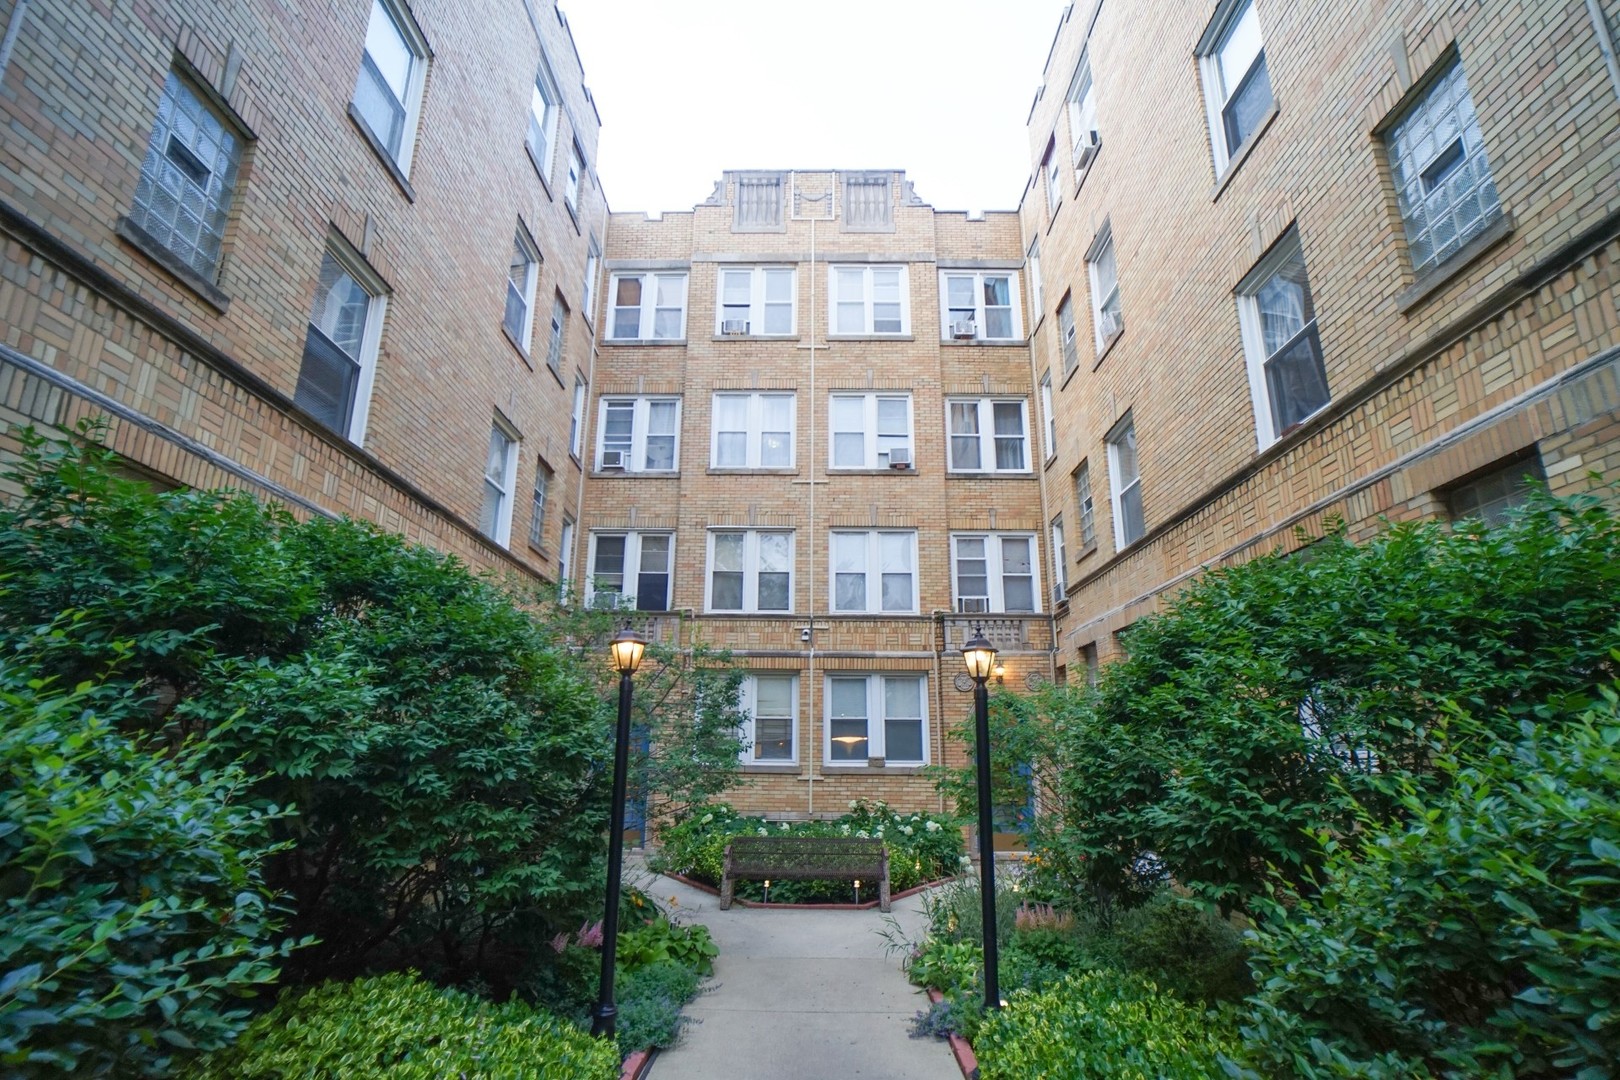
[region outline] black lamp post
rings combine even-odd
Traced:
[[[620,674],[619,698],[615,746],[606,906],[603,922],[603,941],[598,1003],[592,1023],[592,1036],[614,1038],[617,1009],[614,998],[616,949],[621,887],[632,691],[632,677],[641,662],[647,643],[644,637],[635,631],[628,620],[610,645],[613,666]]]
[[[992,814],[987,682],[995,666],[996,649],[984,636],[982,625],[975,628],[973,636],[965,642],[961,650],[968,672],[974,681],[976,765],[984,965],[985,969],[985,1007],[996,1010],[1001,1004],[998,981],[998,955]]]

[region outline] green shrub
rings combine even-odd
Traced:
[[[1108,953],[1121,969],[1137,972],[1189,1000],[1210,1003],[1240,1000],[1253,990],[1247,963],[1248,952],[1241,933],[1229,922],[1196,902],[1176,896],[1166,890],[1141,907],[1121,914],[1112,921]]]
[[[233,1047],[207,1056],[186,1075],[193,1080],[280,1080],[291,1077],[343,1077],[347,1080],[435,1080],[459,1076],[474,1080],[612,1080],[619,1075],[616,1047],[516,1002],[497,1005],[457,991],[437,989],[411,975],[393,974],[342,983],[329,983],[284,996],[275,1008],[254,1022]]]
[[[1013,992],[1006,1007],[985,1014],[972,1039],[983,1080],[1090,1080],[1160,1080],[1165,1077],[1189,1080],[1224,1076],[1219,1056],[1236,1052],[1236,1037],[1201,1011],[1159,991],[1152,983],[1132,975],[1100,971],[1074,976],[1043,993]]]
[[[682,1008],[698,995],[701,978],[691,967],[672,960],[660,960],[627,970],[621,968],[616,976],[615,995],[618,1008],[616,1035],[621,1052],[625,1054],[650,1047],[668,1047],[676,1042],[690,1019],[681,1015]]]
[[[172,754],[139,745],[112,729],[145,707],[133,697],[84,685],[71,692],[30,680],[30,657],[0,654],[0,1072],[7,1076],[86,1075],[161,1075],[192,1052],[226,1045],[248,1021],[239,1001],[275,979],[289,944],[277,947],[278,913],[260,875],[275,810],[258,811],[242,804],[247,778],[235,767],[208,768],[195,745]]]
[[[617,962],[620,970],[630,971],[644,965],[673,962],[689,969],[699,976],[712,974],[714,956],[718,956],[718,949],[713,943],[708,928],[700,923],[687,926],[674,925],[662,914],[637,926],[620,930],[617,948]]]

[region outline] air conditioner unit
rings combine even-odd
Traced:
[[[1123,328],[1123,321],[1121,315],[1113,311],[1105,311],[1100,314],[1099,325],[1100,335],[1105,343],[1121,332]]]
[[[602,450],[601,455],[600,470],[622,470],[626,468],[625,458],[626,452],[622,450]]]
[[[912,465],[911,452],[909,448],[893,448],[888,451],[888,467],[896,470],[910,469]]]
[[[745,320],[723,320],[721,324],[721,334],[728,336],[740,336],[749,334],[749,323]]]
[[[953,321],[950,325],[950,331],[952,339],[972,339],[976,337],[975,324],[971,319],[962,321]]]
[[[957,611],[962,614],[985,613],[989,611],[989,598],[979,598],[959,598],[957,602]]]
[[[1100,141],[1098,131],[1090,130],[1083,133],[1074,146],[1074,161],[1077,168],[1084,168],[1088,166],[1095,156],[1100,146]]]

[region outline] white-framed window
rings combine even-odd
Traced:
[[[1132,417],[1128,414],[1108,436],[1107,443],[1116,548],[1122,549],[1139,539],[1145,532],[1145,525],[1136,434]]]
[[[519,437],[497,417],[492,427],[487,456],[479,528],[484,535],[502,546],[508,546],[513,509],[516,462]]]
[[[1055,457],[1057,452],[1056,423],[1051,372],[1043,373],[1040,383],[1040,398],[1045,444],[1045,458],[1049,461]]]
[[[597,241],[593,234],[589,242],[582,292],[583,315],[588,325],[594,326],[596,318],[595,306],[600,267],[601,252]]]
[[[211,283],[216,278],[224,235],[242,155],[242,139],[205,104],[188,83],[172,72],[167,77],[128,220],[177,258],[189,269]]]
[[[1210,124],[1215,171],[1218,176],[1266,118],[1274,102],[1257,10],[1253,0],[1224,0],[1197,48]]]
[[[674,539],[671,533],[623,531],[619,532],[592,532],[590,538],[590,574],[587,582],[586,605],[595,608],[665,611],[670,610]]]
[[[709,532],[707,612],[788,613],[793,609],[794,533],[786,530],[760,530],[714,529]]]
[[[358,260],[328,248],[321,263],[294,400],[324,426],[358,445],[363,444],[386,302],[381,282]]]
[[[872,530],[868,531],[833,531],[830,535],[830,564],[834,613],[915,614],[918,606],[917,574],[917,533],[913,530]]]
[[[1026,613],[1039,611],[1036,565],[1036,538],[1034,534],[979,533],[975,534],[951,534],[953,588],[956,610],[961,613]]]
[[[830,468],[875,469],[900,466],[894,455],[897,450],[908,468],[914,465],[913,449],[912,400],[910,394],[864,394],[832,394],[829,399],[830,449]]]
[[[1044,174],[1046,195],[1049,217],[1055,216],[1062,200],[1062,184],[1055,135],[1049,144],[1041,166]]]
[[[568,314],[568,307],[559,292],[554,297],[554,302],[550,321],[547,358],[548,367],[560,377]]]
[[[561,597],[566,601],[571,593],[571,574],[574,542],[576,526],[572,519],[565,516],[562,523],[559,543],[558,564],[558,583]]]
[[[565,183],[565,204],[571,213],[578,214],[580,188],[585,174],[585,161],[583,152],[577,141],[570,143],[570,151],[568,171]]]
[[[390,0],[373,0],[353,101],[355,110],[376,140],[393,159],[402,173],[408,175],[427,64],[428,48],[413,21]]]
[[[1067,589],[1066,548],[1064,524],[1060,513],[1053,518],[1050,524],[1051,534],[1051,549],[1053,592],[1053,604],[1057,605],[1065,602]]]
[[[1016,276],[1013,272],[978,272],[941,270],[940,287],[944,303],[942,307],[942,337],[946,339],[965,337],[981,340],[1018,340],[1022,335],[1018,317],[1018,300]]]
[[[1095,91],[1089,56],[1081,58],[1068,90],[1066,108],[1071,139],[1072,156],[1077,176],[1084,173],[1100,144],[1096,110]]]
[[[1304,258],[1297,233],[1291,230],[1239,285],[1236,298],[1255,413],[1258,446],[1262,449],[1329,403],[1330,397]]]
[[[584,431],[584,413],[586,404],[587,388],[583,377],[576,375],[571,409],[569,446],[571,455],[577,460],[581,457]]]
[[[533,322],[532,315],[540,257],[536,248],[521,226],[515,232],[509,270],[503,326],[509,336],[526,354],[531,347]]]
[[[826,675],[826,763],[867,765],[870,759],[881,759],[887,764],[925,764],[929,761],[926,676],[919,674],[887,674],[853,675],[832,674]]]
[[[610,340],[683,340],[685,336],[688,273],[684,271],[649,273],[616,273],[611,277],[612,306],[608,336]]]
[[[622,469],[628,472],[669,472],[677,470],[680,402],[678,397],[603,397],[600,401],[596,469]]]
[[[1073,311],[1072,294],[1065,293],[1058,308],[1064,375],[1066,379],[1078,366],[1077,332]]]
[[[1079,518],[1082,549],[1088,550],[1096,544],[1095,512],[1089,468],[1089,460],[1081,462],[1073,474],[1076,502]]]
[[[829,293],[832,305],[830,316],[834,335],[903,335],[909,333],[909,302],[906,267],[902,266],[849,266],[831,265],[829,269]]]
[[[788,267],[724,267],[719,270],[719,302],[716,306],[716,333],[723,335],[792,335],[795,330],[796,269]]]
[[[541,58],[531,96],[531,109],[528,121],[527,143],[540,173],[549,183],[559,124],[562,98],[556,81],[545,58]]]
[[[535,480],[532,496],[531,518],[529,533],[529,543],[536,548],[543,548],[545,517],[549,493],[555,472],[541,459],[536,462]]]
[[[1489,165],[1474,106],[1461,63],[1455,59],[1391,129],[1387,139],[1391,170],[1415,272],[1419,273],[1446,260],[1501,216],[1500,200]]]
[[[759,673],[745,676],[741,688],[739,706],[745,718],[742,727],[742,736],[745,746],[742,756],[744,763],[767,764],[791,764],[797,761],[796,735],[799,705],[798,676],[793,674]]]
[[[1027,403],[1022,399],[971,398],[946,400],[949,458],[948,467],[950,472],[1028,472],[1030,467],[1028,448]]]
[[[1030,293],[1030,318],[1032,328],[1039,324],[1044,314],[1044,300],[1039,239],[1033,240],[1027,253],[1026,268]]]
[[[727,393],[714,394],[711,448],[711,468],[792,468],[795,457],[795,431],[796,395],[792,393]]]
[[[1123,323],[1114,243],[1110,228],[1106,225],[1095,241],[1087,258],[1088,273],[1090,277],[1096,350],[1100,356],[1107,346],[1123,330]]]

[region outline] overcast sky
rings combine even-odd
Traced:
[[[1062,9],[1062,0],[822,0],[807,4],[774,0],[562,0],[603,123],[597,168],[614,211],[686,210],[707,197],[724,169],[904,168],[919,196],[940,210],[1015,209],[1031,168],[1024,125]]]

